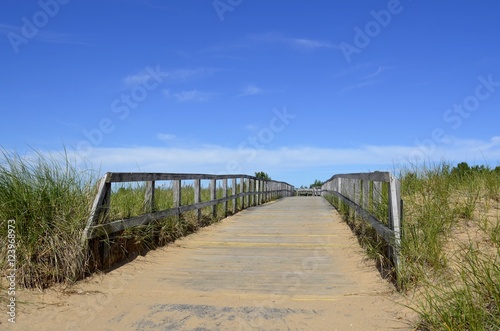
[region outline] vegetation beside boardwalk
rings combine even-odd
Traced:
[[[401,196],[404,202],[402,226],[400,269],[396,274],[386,256],[388,247],[384,240],[365,221],[355,218],[355,214],[342,202],[331,196],[326,197],[337,208],[358,238],[369,258],[374,259],[384,275],[392,275],[397,287],[413,302],[409,306],[419,315],[413,326],[418,330],[500,330],[500,166],[493,169],[483,166],[470,166],[465,162],[453,167],[445,162],[432,165],[421,165],[401,171],[399,177],[401,184]],[[387,202],[388,187],[382,186],[382,201],[380,205],[370,204],[370,212],[385,223],[388,217]]]
[[[402,197],[405,203],[403,225],[402,249],[403,267],[399,276],[400,286],[416,299],[414,309],[420,315],[416,327],[420,330],[500,330],[500,166],[493,169],[482,166],[469,167],[468,163],[461,163],[452,168],[449,164],[442,163],[429,166],[421,166],[409,169],[401,175]]]
[[[412,307],[420,316],[414,327],[420,330],[496,330],[500,328],[500,167],[493,169],[481,166],[469,167],[465,162],[453,167],[444,163],[429,166],[423,165],[408,169],[400,173],[404,211],[402,234],[402,267],[397,276],[398,287],[409,297],[415,298]],[[80,240],[96,191],[97,173],[92,170],[82,171],[65,155],[55,157],[38,154],[31,160],[3,150],[0,156],[0,268],[6,271],[7,253],[7,220],[15,220],[17,269],[16,280],[19,286],[43,288],[57,282],[72,282],[82,277],[89,268],[89,256],[80,249]],[[215,218],[210,208],[202,209],[202,221],[198,221],[196,211],[125,231],[113,239],[107,238],[125,251],[155,248],[224,217],[222,206],[218,206]],[[125,218],[143,213],[145,186],[120,186],[112,191],[109,219]],[[367,226],[355,222],[352,227],[362,235],[362,242],[371,256],[379,259],[381,264],[387,263],[381,255],[384,245]],[[155,192],[155,202],[159,209],[170,208],[173,197],[169,186],[159,186]],[[182,187],[183,204],[193,203],[194,199],[194,188],[187,184]],[[202,201],[209,200],[209,189],[202,189]],[[388,210],[373,210],[373,214],[384,215]],[[217,188],[217,197],[222,197],[222,188]],[[228,208],[232,211],[232,200]]]
[[[97,190],[96,184],[98,180],[97,171],[89,164],[84,171],[78,168],[76,160],[71,160],[67,152],[60,155],[48,155],[34,152],[34,156],[28,158],[5,150],[0,151],[0,270],[8,270],[8,248],[7,241],[9,220],[15,220],[16,260],[16,282],[18,286],[29,288],[45,288],[55,283],[76,281],[92,271],[102,267],[97,260],[98,252],[94,246],[87,252],[82,250],[82,236]],[[192,211],[128,229],[100,241],[110,249],[110,254],[121,257],[132,257],[137,254],[164,245],[225,217],[225,211],[222,204],[217,204],[214,214],[211,207],[201,208],[199,217],[197,211]],[[146,189],[145,184],[113,183],[107,219],[111,220],[124,219],[145,213],[144,199]],[[155,191],[155,210],[161,210],[173,208],[173,191],[169,182],[160,182]],[[186,180],[182,187],[181,206],[194,203],[194,185]],[[201,187],[201,201],[209,201],[211,193],[209,187]],[[223,189],[219,186],[216,190],[216,198],[223,198]],[[228,205],[229,214],[233,209],[233,201],[229,200]],[[242,209],[240,197],[236,203],[236,209]],[[259,172],[261,178],[270,178],[265,172]],[[226,196],[232,195],[232,188],[228,188]],[[240,193],[241,188],[238,183],[236,190]],[[2,276],[0,287],[5,280]]]
[[[67,154],[50,157],[37,153],[29,160],[17,154],[2,150],[0,156],[0,269],[6,270],[7,245],[5,244],[7,236],[7,220],[15,220],[16,264],[16,281],[20,286],[43,288],[55,282],[72,281],[80,277],[85,267],[85,254],[81,251],[80,236],[88,216],[90,205],[95,194],[94,187],[95,179],[92,171],[80,171],[69,159]]]

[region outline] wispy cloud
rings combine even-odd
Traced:
[[[368,70],[372,70],[374,66],[374,64],[369,62],[366,62],[362,63],[357,63],[356,65],[352,65],[346,68],[344,68],[338,72],[333,75],[334,78],[338,78],[340,77],[352,75],[366,72]]]
[[[237,95],[238,97],[247,96],[256,95],[264,93],[264,90],[260,88],[253,84],[249,84],[242,89],[241,93]]]
[[[372,63],[361,63],[343,70],[334,75],[334,78],[341,78],[346,81],[350,80],[355,82],[351,83],[342,88],[338,93],[343,94],[351,91],[370,86],[379,84],[383,82],[383,80],[380,76],[387,71],[394,67],[378,65],[376,66]]]
[[[175,140],[176,138],[176,136],[172,134],[158,133],[156,137],[157,137],[158,140],[165,142],[171,142]]]
[[[285,42],[291,43],[294,46],[301,48],[310,49],[331,48],[337,48],[337,46],[331,43],[323,41],[310,39],[300,39],[302,38],[294,39],[293,38]]]
[[[383,81],[379,80],[370,80],[362,82],[361,82],[354,84],[349,85],[341,89],[338,93],[341,94],[347,93],[355,90],[370,86],[376,85],[381,83]]]
[[[191,90],[189,91],[182,91],[177,93],[173,93],[173,96],[180,102],[201,102],[206,101],[212,98],[215,94],[213,93],[202,92],[197,90]]]
[[[77,36],[69,34],[64,33],[60,33],[49,31],[45,29],[39,29],[37,33],[33,37],[29,38],[40,42],[65,44],[82,45],[88,46],[91,45],[90,43],[79,41]],[[25,38],[21,30],[21,27],[7,24],[0,23],[0,34],[7,35],[13,33],[22,38]]]
[[[390,67],[378,66],[377,70],[374,72],[363,77],[362,78],[362,79],[367,80],[367,79],[371,79],[379,75],[388,69]]]
[[[326,41],[314,39],[300,38],[293,38],[287,37],[279,33],[271,32],[266,34],[254,35],[250,37],[253,41],[279,44],[283,44],[294,48],[306,50],[329,49],[338,48],[338,46],[332,43]]]
[[[228,164],[234,173],[234,165],[238,166],[238,172],[251,173],[265,169],[270,172],[285,171],[308,172],[314,172],[318,169],[333,168],[342,168],[344,172],[350,172],[354,165],[357,169],[376,170],[389,170],[396,166],[409,166],[416,161],[440,162],[444,160],[450,162],[489,163],[495,167],[500,159],[500,136],[485,140],[451,138],[448,143],[436,146],[426,154],[424,147],[403,145],[364,145],[351,148],[329,148],[309,146],[295,147],[291,146],[272,149],[230,148],[213,145],[199,146],[195,148],[160,147],[151,147],[145,146],[114,148],[94,148],[85,159],[95,164],[99,164],[104,171],[135,171],[178,172],[228,173]],[[176,138],[171,134],[157,134],[157,139],[169,141]],[[418,155],[418,159],[413,158]]]
[[[211,75],[219,69],[213,68],[203,68],[187,69],[176,69],[168,71],[164,71],[159,68],[155,72],[155,74],[172,82],[183,81]],[[147,80],[151,78],[151,73],[147,69],[143,69],[138,72],[127,75],[123,80],[124,85],[125,83],[125,88],[130,88],[134,86],[144,84]]]

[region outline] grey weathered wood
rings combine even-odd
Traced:
[[[181,179],[175,179],[177,180],[173,180],[172,184],[173,188],[173,203],[174,207],[178,208],[181,206],[182,202],[182,183]],[[180,214],[179,212],[178,216],[179,222],[180,220]]]
[[[251,191],[250,186],[250,180],[249,178],[245,178],[245,182],[246,192],[250,192]],[[245,198],[245,204],[248,208],[250,205],[250,195],[246,195]]]
[[[373,184],[373,201],[374,209],[378,207],[382,202],[382,182],[378,181],[374,181]]]
[[[146,213],[150,213],[154,211],[155,209],[155,181],[148,181],[147,183],[146,181],[146,186],[144,204],[144,212]]]
[[[212,201],[216,199],[216,189],[217,191],[216,179],[212,179],[211,178],[209,188],[210,186],[210,200],[212,200]],[[214,217],[218,216],[217,215],[217,205],[212,205],[212,210],[211,215]]]
[[[331,177],[327,182],[330,181],[335,178],[357,179],[364,180],[374,181],[387,182],[389,181],[389,175],[391,175],[387,172],[373,172],[369,173],[359,173],[341,174],[337,174]]]
[[[86,225],[82,234],[82,244],[85,244],[87,240],[87,237],[92,226],[96,224],[97,222],[107,196],[109,196],[109,193],[111,184],[109,181],[110,174],[106,173],[99,181],[98,186],[97,193],[93,203],[89,217],[88,217]]]
[[[255,198],[254,194],[253,194],[255,191],[255,183],[254,179],[249,179],[249,193],[251,193],[249,197],[249,206],[254,206]]]
[[[201,202],[201,180],[199,179],[195,179],[194,182],[194,204],[197,204]],[[198,208],[196,210],[196,218],[198,221],[198,223],[201,219],[201,210],[202,209]]]
[[[362,206],[365,210],[369,210],[370,206],[370,200],[369,196],[370,190],[370,181],[368,180],[363,180],[362,183]]]
[[[244,178],[240,178],[240,183],[239,181],[240,187],[240,193],[244,193],[245,191]],[[241,199],[241,209],[245,209],[245,199],[243,196]]]
[[[388,172],[372,172],[374,173],[349,174],[333,175],[331,179],[323,183],[322,190],[323,196],[330,194],[337,200],[343,201],[350,207],[349,214],[351,216],[351,209],[354,213],[354,217],[359,216],[366,221],[376,230],[379,235],[383,237],[390,246],[391,250],[389,257],[393,262],[397,270],[400,266],[399,252],[401,237],[401,226],[402,202],[400,196],[400,184],[398,180]],[[389,199],[388,203],[389,211],[389,227],[385,226],[383,222],[379,220],[368,211],[368,209],[376,210],[382,202],[383,185],[388,185],[389,189]]]
[[[290,194],[294,189],[292,185],[282,182],[283,186],[266,187],[253,176],[241,175],[218,175],[196,174],[150,173],[107,173],[99,182],[97,194],[93,204],[92,209],[82,236],[82,245],[88,239],[103,235],[108,235],[127,228],[174,215],[179,215],[187,211],[197,210],[199,220],[201,216],[201,208],[212,206],[212,211],[216,213],[216,205],[223,202],[227,211],[227,202],[233,200],[233,214],[238,210],[238,200],[241,199],[241,208],[251,205],[252,199],[261,204],[265,191],[270,194]],[[145,211],[151,211],[143,215],[123,220],[118,220],[111,222],[106,218],[106,213],[109,208],[111,193],[111,182],[137,182],[146,181],[145,206]],[[172,184],[174,208],[161,211],[155,211],[154,199],[155,181],[170,180]],[[195,199],[194,204],[182,206],[182,180],[194,180],[194,191]],[[211,201],[201,202],[201,180],[211,180]],[[224,191],[222,199],[216,199],[216,180],[223,180]],[[232,179],[232,196],[227,196],[227,179]],[[238,178],[240,187],[239,194],[237,189]],[[99,219],[102,219],[104,224],[97,224]]]
[[[390,177],[389,190],[390,221],[390,226],[394,233],[394,241],[392,244],[393,258],[397,268],[400,263],[399,252],[401,244],[400,229],[401,231],[400,202],[400,184],[398,180],[391,175]]]
[[[223,190],[222,194],[222,198],[227,198],[227,193],[228,179],[226,178],[225,177],[222,181],[222,190]],[[223,203],[224,217],[227,217],[228,215],[228,202],[226,199]]]
[[[189,211],[212,206],[234,199],[243,197],[250,193],[238,193],[238,194],[223,198],[197,203],[198,204],[185,205],[175,208],[173,208],[130,218],[97,225],[91,228],[92,231],[88,234],[87,238],[90,239],[120,231],[132,227],[140,225],[144,225],[154,220],[159,220],[169,216],[175,216]]]
[[[232,196],[236,196],[237,190],[237,180],[236,178],[232,178]],[[233,206],[232,207],[232,213],[235,214],[237,210],[237,200],[235,197],[232,201]]]
[[[353,201],[335,191],[334,192],[330,192],[352,208],[355,209],[359,216],[368,222],[377,232],[381,236],[389,243],[392,243],[394,240],[394,232],[382,223],[376,218],[367,211]]]

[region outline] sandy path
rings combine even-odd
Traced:
[[[52,289],[43,293],[18,291],[18,300],[24,301],[19,307],[16,325],[8,325],[3,319],[0,328],[23,330],[276,330],[408,330],[406,320],[410,313],[397,303],[403,300],[386,281],[382,280],[373,265],[365,261],[355,238],[337,213],[324,199],[317,197],[294,197],[246,210],[163,248],[151,252],[104,275],[95,276],[80,282],[64,291]]]

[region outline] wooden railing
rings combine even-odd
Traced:
[[[212,213],[215,217],[217,205],[222,204],[224,209],[224,215],[228,216],[228,202],[232,200],[232,214],[237,212],[237,200],[239,200],[240,210],[250,206],[258,205],[275,198],[295,195],[294,187],[284,182],[265,180],[246,175],[218,175],[196,174],[160,173],[106,173],[99,182],[98,191],[93,204],[92,209],[82,236],[83,243],[90,239],[109,235],[135,226],[144,225],[156,220],[160,220],[170,216],[180,215],[189,211],[197,211],[199,220],[201,216],[201,208],[212,207]],[[110,206],[112,189],[112,183],[132,183],[135,182],[146,182],[146,187],[144,201],[144,214],[124,219],[108,220],[106,216]],[[158,181],[171,181],[173,193],[173,208],[161,210],[156,210],[155,201],[155,186]],[[182,181],[192,181],[194,190],[194,204],[181,205]],[[201,201],[201,180],[209,180],[210,201]],[[217,198],[217,189],[219,183],[222,189],[222,197]],[[227,195],[230,188],[232,195]],[[231,186],[228,186],[228,181],[231,181]]]
[[[296,195],[301,196],[301,195],[310,196],[308,195],[315,196],[320,196],[321,190],[318,188],[304,189],[306,188],[298,188],[300,189],[296,189]]]
[[[360,218],[369,223],[382,238],[386,241],[389,246],[389,259],[394,265],[397,270],[400,266],[401,223],[402,217],[402,201],[400,197],[400,183],[393,175],[388,172],[373,172],[369,173],[343,174],[335,175],[324,183],[321,189],[323,197],[333,197],[334,203],[339,204],[340,201],[350,209],[350,214],[355,218]],[[383,215],[377,218],[375,214]],[[387,219],[380,219],[386,215]]]

